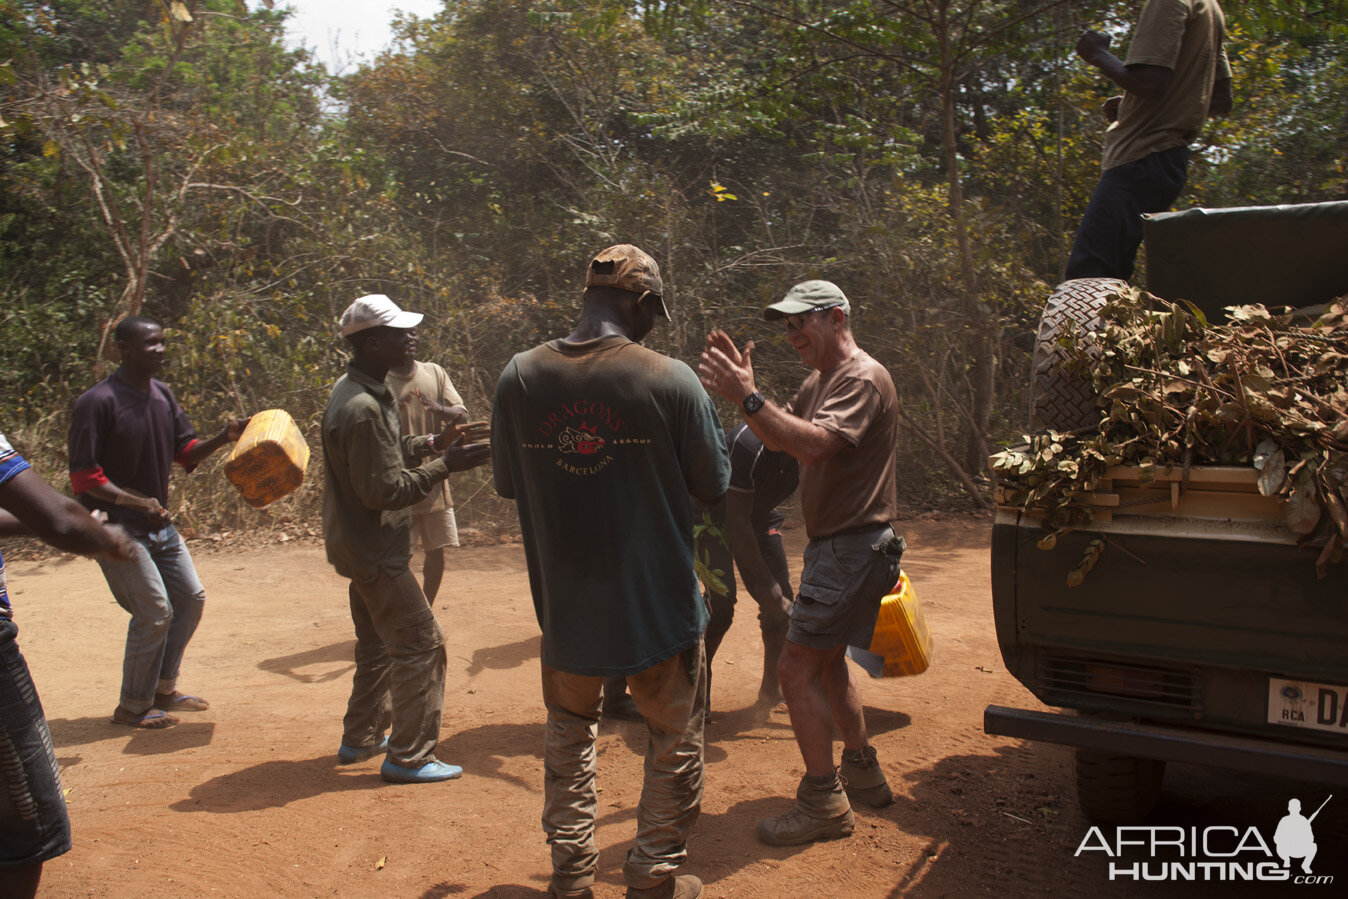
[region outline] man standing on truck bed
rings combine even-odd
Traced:
[[[850,835],[855,824],[848,797],[879,808],[892,802],[892,794],[867,737],[860,695],[845,658],[846,645],[869,646],[883,596],[896,581],[904,543],[889,524],[897,516],[895,447],[897,434],[897,394],[888,370],[857,346],[850,326],[850,302],[831,281],[813,280],[794,285],[784,298],[763,310],[764,320],[785,322],[786,335],[804,363],[814,369],[786,407],[769,402],[755,389],[750,342],[741,353],[724,331],[712,331],[699,363],[703,384],[741,409],[748,425],[768,449],[788,452],[800,462],[801,507],[809,539],[798,597],[791,610],[788,631],[778,670],[792,725],[806,768],[794,807],[784,815],[759,821],[758,838],[772,845],[794,845]],[[832,737],[835,722],[844,741],[841,770],[833,768]]]
[[[1225,115],[1232,106],[1231,70],[1223,48],[1226,21],[1217,0],[1146,0],[1124,61],[1109,53],[1110,37],[1090,29],[1082,34],[1075,49],[1079,56],[1125,90],[1123,98],[1111,98],[1104,107],[1111,124],[1105,134],[1101,176],[1083,217],[1066,269],[1066,278],[1107,277],[1130,280],[1143,234],[1141,215],[1169,210],[1185,186],[1190,144],[1197,136],[1209,114]]]

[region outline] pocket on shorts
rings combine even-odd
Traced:
[[[829,567],[836,569],[850,581],[853,576],[866,571],[875,564],[878,553],[871,547],[875,540],[854,535],[848,535],[844,537],[836,537],[829,541],[823,553],[830,562]]]
[[[837,603],[848,587],[850,580],[848,571],[840,565],[832,546],[832,541],[811,542],[807,548],[797,602],[809,605],[831,606]]]
[[[806,605],[815,605],[826,607],[837,605],[843,594],[843,589],[830,587],[826,585],[806,582],[801,585],[797,601]]]

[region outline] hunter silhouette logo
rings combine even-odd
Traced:
[[[582,455],[595,455],[606,445],[606,441],[598,435],[596,427],[583,422],[575,427],[567,426],[558,436],[558,446],[563,452],[576,453]]]
[[[1301,816],[1301,800],[1294,798],[1288,801],[1288,814],[1282,818],[1277,827],[1274,838],[1277,853],[1282,860],[1284,868],[1290,867],[1290,858],[1302,858],[1302,871],[1307,874],[1312,873],[1311,863],[1318,851],[1311,825],[1317,815],[1332,798],[1332,793],[1309,818]]]

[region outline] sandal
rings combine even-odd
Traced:
[[[112,723],[120,725],[144,729],[163,729],[178,723],[178,719],[158,709],[153,708],[141,713],[130,712],[119,706],[114,712],[112,719]]]
[[[155,694],[154,705],[156,709],[179,711],[203,711],[209,709],[209,701],[176,691],[169,694]]]

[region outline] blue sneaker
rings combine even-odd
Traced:
[[[351,747],[344,744],[340,745],[337,755],[339,764],[348,765],[367,760],[378,754],[387,751],[389,741],[386,735],[377,745],[363,747]]]
[[[433,758],[419,767],[411,768],[398,765],[386,760],[381,767],[381,775],[386,782],[409,784],[438,782],[458,778],[462,773],[462,768]]]

